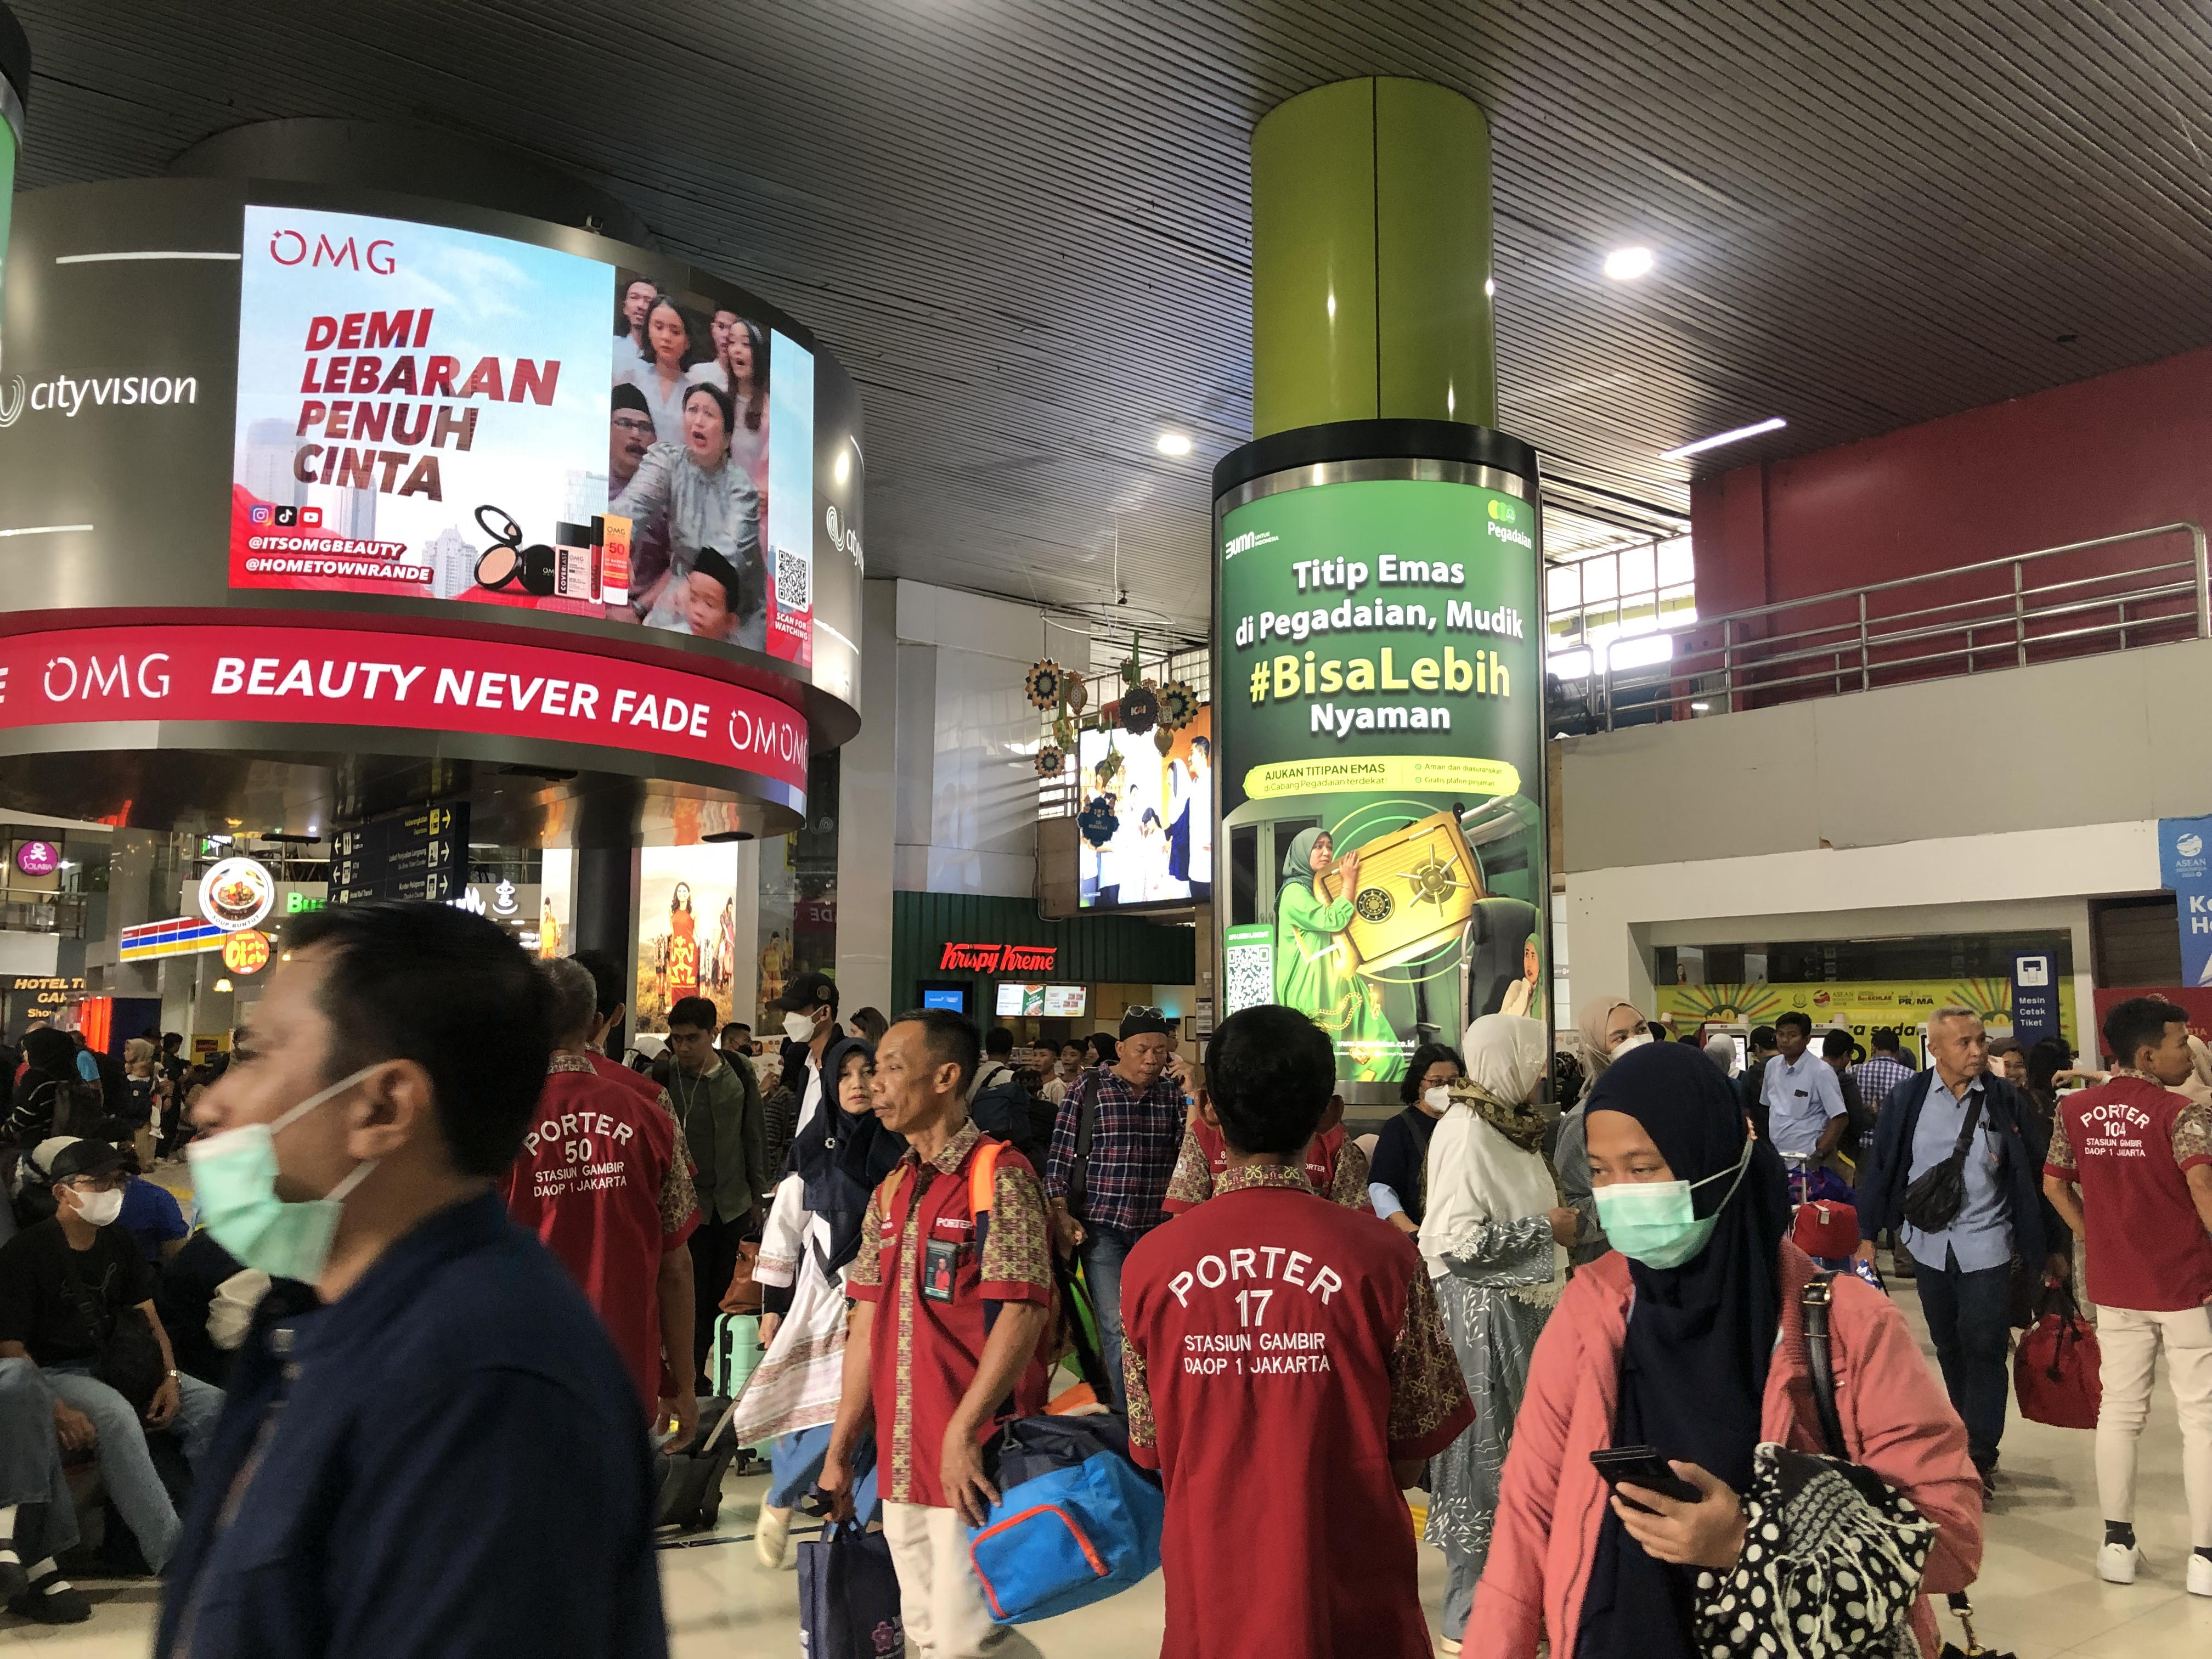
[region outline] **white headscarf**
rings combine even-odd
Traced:
[[[1425,1212],[1418,1239],[1432,1279],[1445,1277],[1454,1257],[1464,1261],[1472,1252],[1475,1233],[1487,1225],[1545,1213],[1560,1203],[1556,1186],[1540,1152],[1522,1150],[1463,1101],[1454,1100],[1431,1136],[1426,1163]],[[1529,1097],[1543,1072],[1547,1056],[1546,1031],[1539,1020],[1497,1013],[1481,1017],[1468,1028],[1462,1050],[1467,1079],[1481,1092],[1503,1103],[1517,1103]],[[1515,1291],[1525,1299],[1548,1304],[1564,1284],[1566,1254],[1554,1244],[1553,1279],[1547,1285]]]

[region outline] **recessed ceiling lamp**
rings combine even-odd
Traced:
[[[227,994],[233,992],[233,986],[231,981],[226,977],[216,980],[212,988],[216,993]]]
[[[1725,431],[1661,452],[1661,459],[1680,459],[1723,446],[1784,428],[1787,422],[1783,417],[1776,416],[1749,425]]]
[[[1494,297],[1496,291],[1496,283],[1494,277],[1487,277],[1485,283],[1485,292],[1486,297]]]
[[[1193,441],[1188,434],[1174,429],[1164,429],[1156,439],[1156,447],[1158,453],[1164,456],[1178,458],[1188,455],[1193,449]]]
[[[1625,282],[1642,278],[1654,268],[1656,258],[1651,250],[1646,246],[1635,246],[1615,249],[1607,254],[1602,265],[1603,274],[1609,279]]]

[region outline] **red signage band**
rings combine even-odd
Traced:
[[[33,632],[0,637],[0,730],[107,721],[228,721],[397,728],[594,744],[752,772],[804,794],[810,750],[805,716],[787,704],[713,676],[562,647],[425,634],[227,623]]]
[[[988,943],[946,943],[943,948],[939,971],[964,971],[987,974],[1036,972],[1050,973],[1054,969],[1058,946]]]

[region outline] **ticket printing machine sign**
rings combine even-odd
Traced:
[[[1220,664],[1214,705],[1224,835],[1253,834],[1263,876],[1256,908],[1228,937],[1226,1006],[1271,1000],[1304,1010],[1333,1038],[1341,1079],[1383,1083],[1401,1076],[1422,1027],[1456,1035],[1478,1015],[1499,1012],[1549,1017],[1543,906],[1549,888],[1541,810],[1542,683],[1535,510],[1519,498],[1456,482],[1382,480],[1313,485],[1260,496],[1227,513],[1221,524]]]

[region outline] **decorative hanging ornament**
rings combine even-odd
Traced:
[[[1064,715],[1054,721],[1052,731],[1054,742],[1063,750],[1077,747],[1076,727],[1073,721]]]
[[[1025,690],[1029,702],[1040,709],[1052,708],[1060,702],[1062,693],[1063,672],[1053,659],[1046,659],[1036,663],[1026,677]]]
[[[1050,777],[1059,775],[1063,769],[1065,756],[1061,748],[1047,744],[1040,748],[1035,758],[1035,769],[1039,775]]]
[[[1094,796],[1078,817],[1079,828],[1086,841],[1095,848],[1103,848],[1111,841],[1120,827],[1120,821],[1111,802],[1104,795]]]
[[[1109,746],[1106,753],[1097,764],[1095,769],[1097,776],[1102,787],[1109,784],[1121,775],[1125,760],[1119,748]]]
[[[1162,757],[1166,757],[1170,753],[1176,740],[1173,730],[1163,723],[1154,732],[1154,745]]]
[[[1152,691],[1139,684],[1126,690],[1120,700],[1120,724],[1124,731],[1133,736],[1141,736],[1153,729],[1158,721],[1160,711],[1158,700]]]
[[[1178,731],[1189,725],[1195,717],[1199,708],[1199,700],[1194,691],[1188,684],[1178,679],[1170,681],[1158,690],[1160,726],[1171,732]]]
[[[1068,709],[1079,714],[1085,706],[1088,699],[1087,687],[1082,676],[1072,671],[1062,671],[1062,696]]]

